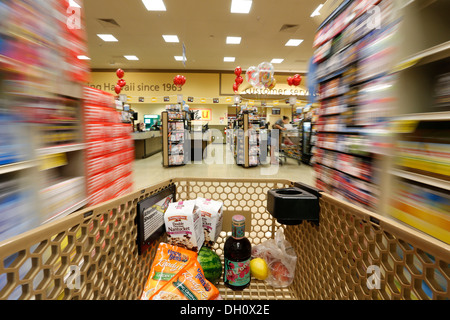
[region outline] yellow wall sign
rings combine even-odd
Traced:
[[[194,121],[211,121],[212,119],[212,109],[191,109],[192,112],[194,112]]]
[[[236,77],[232,69],[228,72],[186,72],[182,74],[187,78],[186,84],[180,88],[173,84],[173,78],[181,72],[154,72],[150,71],[136,72],[124,70],[127,84],[122,90],[122,94],[127,95],[129,103],[177,103],[177,95],[182,95],[187,102],[189,96],[195,99],[195,103],[209,103],[210,100],[214,103],[229,105],[236,93],[232,90]],[[302,87],[294,89],[288,86],[286,81],[287,75],[276,75],[277,85],[274,90],[262,89],[254,89],[245,79],[241,86],[239,93],[245,100],[245,95],[260,95],[270,97],[270,95],[307,96],[307,89]],[[114,88],[118,80],[114,70],[109,71],[93,71],[91,74],[91,80],[87,85],[94,88],[114,94]],[[164,101],[164,97],[169,97],[169,101]],[[306,84],[306,76],[303,76],[304,80]],[[252,100],[260,98],[250,97]],[[214,99],[220,99],[216,103]]]

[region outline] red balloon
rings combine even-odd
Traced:
[[[241,76],[242,72],[242,68],[241,67],[237,67],[235,70],[235,74],[237,77]]]
[[[233,86],[233,90],[236,94],[238,92],[239,86],[237,83],[234,83]]]
[[[118,69],[116,72],[116,74],[120,80],[121,79],[124,77],[124,71],[122,69]]]
[[[242,84],[244,80],[242,76],[238,76],[235,81],[238,85],[241,85]]]
[[[293,77],[288,77],[287,80],[289,86],[292,86],[293,84]]]
[[[118,82],[118,84],[122,89],[125,85],[126,87],[126,81],[124,79],[120,79]]]
[[[293,82],[292,80],[294,86],[299,86],[302,80],[302,77],[300,75],[296,74],[293,78]]]
[[[120,94],[122,89],[120,85],[117,85],[116,84],[115,89],[116,94]]]
[[[180,86],[180,76],[179,75],[175,76],[175,77],[173,81],[174,84],[178,86],[179,84]]]
[[[186,82],[186,78],[185,76],[177,75],[174,79],[174,84],[178,86],[183,86]]]

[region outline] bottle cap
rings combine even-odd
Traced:
[[[232,220],[233,224],[237,226],[244,225],[245,225],[245,217],[241,215],[236,215],[234,216],[233,216]]]
[[[232,236],[237,239],[240,239],[244,237],[245,233],[245,217],[241,215],[234,215],[232,219]]]

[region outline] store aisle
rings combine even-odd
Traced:
[[[296,160],[287,158],[287,163],[278,167],[278,170],[273,170],[270,175],[262,175],[269,170],[268,166],[263,166],[246,169],[235,164],[230,153],[226,153],[226,145],[212,145],[213,148],[211,154],[219,159],[223,158],[223,161],[216,161],[221,163],[209,163],[207,161],[202,164],[191,163],[184,166],[178,167],[164,168],[162,165],[162,154],[160,153],[146,159],[140,160],[136,160],[134,164],[134,189],[138,190],[167,179],[178,177],[196,177],[219,178],[265,178],[288,179],[305,183],[313,186],[313,168],[304,164],[299,165]]]

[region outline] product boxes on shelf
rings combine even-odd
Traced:
[[[34,216],[30,215],[30,212],[33,212],[33,205],[30,200],[30,190],[23,187],[24,182],[19,179],[14,179],[0,183],[0,242],[29,230],[40,225],[40,221]]]
[[[90,205],[98,204],[111,199],[122,193],[131,191],[133,182],[132,175],[134,156],[134,143],[131,136],[132,128],[130,124],[126,123],[122,123],[119,113],[116,108],[116,103],[113,95],[90,87],[85,87],[85,101],[84,116],[86,129],[85,134],[87,147],[86,152],[86,162],[87,186],[89,201]]]
[[[391,198],[389,211],[391,216],[402,221],[447,243],[450,243],[450,218],[449,214],[450,206],[450,197],[447,192],[438,191],[434,188],[429,188],[419,184],[401,180],[396,182],[393,194]]]
[[[69,208],[84,200],[85,192],[85,177],[76,177],[74,178],[61,178],[53,181],[52,185],[46,188],[41,191],[41,200],[44,207],[43,212],[47,213],[41,218],[42,222],[46,222],[50,219],[55,218],[64,213]]]

